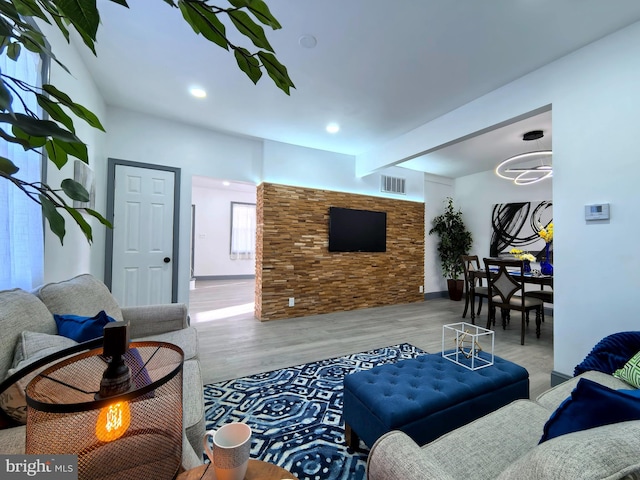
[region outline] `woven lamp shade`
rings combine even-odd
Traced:
[[[29,383],[26,390],[28,408],[26,435],[26,454],[78,454],[78,480],[152,479],[157,480],[174,478],[181,464],[182,444],[182,380],[183,352],[178,346],[163,342],[132,342],[123,358],[131,371],[132,387],[126,393],[96,400],[95,395],[100,390],[100,382],[107,363],[100,348],[67,358],[42,372]]]

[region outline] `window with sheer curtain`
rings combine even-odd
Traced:
[[[17,187],[5,179],[0,178],[0,266],[0,290],[19,287],[28,291],[43,282],[44,256],[43,223],[41,207]],[[24,81],[34,86],[42,86],[42,61],[39,55],[22,49],[18,62],[11,60],[5,54],[0,56],[0,71],[3,76],[10,76]],[[42,158],[40,154],[32,151],[26,151],[19,145],[0,140],[0,156],[10,159],[19,169],[19,178],[31,182],[40,182],[42,175]],[[36,100],[32,95],[25,95],[24,99],[31,111],[38,111]],[[25,113],[23,106],[13,93],[14,99],[12,105],[13,111]],[[0,124],[0,128],[6,131],[11,127],[6,124]]]
[[[255,204],[251,204],[231,202],[231,246],[230,253],[231,259],[250,259],[254,257],[255,253],[256,229],[256,208]]]

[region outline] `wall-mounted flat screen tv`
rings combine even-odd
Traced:
[[[333,207],[329,207],[329,251],[334,252],[386,252],[386,212],[382,212]]]

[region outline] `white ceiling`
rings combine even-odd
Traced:
[[[265,0],[284,28],[266,33],[280,61],[285,64],[297,88],[288,96],[274,86],[266,74],[256,86],[237,68],[233,55],[195,35],[176,9],[159,0],[131,0],[129,10],[107,0],[97,0],[103,22],[98,33],[97,58],[84,49],[82,55],[107,104],[143,112],[218,130],[353,155],[379,148],[382,144],[610,33],[640,20],[640,1],[631,0]],[[547,114],[463,142],[404,165],[431,173],[453,177],[494,168],[496,161],[519,152],[523,132],[534,129],[545,130],[544,146],[551,146],[551,113]],[[196,84],[209,92],[204,101],[191,97],[187,90]],[[308,34],[317,37],[317,47],[310,49],[301,47],[299,37]],[[323,130],[329,121],[341,124],[340,132],[332,136]]]

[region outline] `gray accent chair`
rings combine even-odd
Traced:
[[[27,346],[24,339],[42,338],[47,336],[37,335],[24,336],[24,332],[35,332],[40,334],[57,335],[57,328],[52,314],[69,314],[93,316],[102,310],[117,321],[128,321],[130,325],[130,336],[132,341],[161,341],[178,345],[184,352],[183,383],[183,469],[190,469],[203,463],[202,440],[205,430],[203,389],[198,352],[197,330],[189,325],[186,304],[171,304],[121,308],[103,282],[88,274],[84,274],[65,281],[44,285],[31,292],[18,289],[0,291],[0,382],[13,373],[19,350],[21,356],[25,350],[34,360],[52,352],[57,348],[50,339],[41,345],[31,340]],[[0,430],[0,452],[7,454],[24,454],[25,442],[25,425]]]

